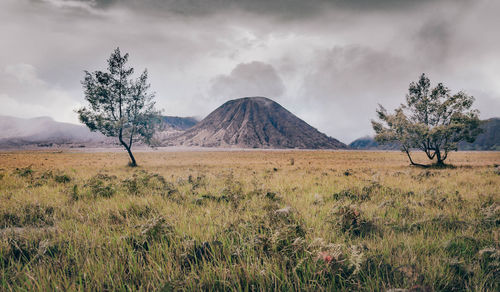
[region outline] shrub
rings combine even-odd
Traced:
[[[9,227],[22,227],[29,226],[36,227],[53,226],[54,224],[55,208],[51,206],[48,206],[37,204],[30,203],[19,208],[12,210],[8,210],[1,212],[3,213],[0,218],[0,227],[4,228]]]
[[[20,263],[25,264],[34,262],[45,256],[53,257],[60,253],[61,249],[57,244],[52,242],[50,236],[40,234],[33,237],[28,237],[24,235],[16,234],[12,234],[7,239],[7,248],[3,256],[3,262],[4,266]]]
[[[493,279],[499,279],[500,275],[500,249],[497,247],[487,247],[482,249],[478,252],[478,256],[482,270],[490,277]],[[491,284],[496,286],[497,289],[500,285],[500,282],[492,280]]]
[[[152,215],[158,213],[155,211],[157,210],[152,207],[148,205],[142,204],[131,204],[127,209],[123,210],[120,211],[120,213],[124,218],[131,217],[142,218],[149,217]]]
[[[94,182],[90,185],[92,193],[95,197],[101,197],[108,198],[112,197],[115,193],[116,191],[112,185],[106,185],[101,181],[97,181],[95,182]]]
[[[25,177],[32,176],[34,172],[35,171],[31,169],[31,166],[27,166],[29,167],[21,168],[15,168],[17,169],[13,172],[16,174],[20,177]]]
[[[479,248],[479,242],[475,239],[470,237],[462,236],[453,238],[445,243],[445,250],[449,256],[453,257],[464,258],[470,258],[474,256],[478,252]]]
[[[199,175],[195,177],[192,177],[194,176],[190,174],[188,177],[188,183],[192,185],[192,190],[194,190],[198,188],[206,186],[206,177],[203,175]]]
[[[133,174],[133,176],[122,181],[121,185],[129,194],[138,195],[143,195],[148,192],[152,191],[155,193],[170,196],[178,190],[162,176],[158,174],[151,174],[145,171],[141,171]]]
[[[144,252],[149,251],[152,244],[159,241],[163,241],[171,245],[175,236],[174,228],[169,224],[167,222],[164,218],[160,216],[161,217],[155,217],[149,220],[144,224],[138,226],[136,233],[126,238],[126,240],[132,247],[135,251],[139,251]]]
[[[354,202],[359,201],[363,201],[368,200],[370,199],[370,195],[366,193],[363,192],[363,193],[358,190],[354,189],[346,189],[332,195],[332,199],[337,200],[348,199]]]
[[[244,198],[243,187],[242,183],[234,180],[234,176],[231,172],[226,178],[225,180],[224,187],[221,192],[222,196],[226,197],[228,201],[232,203],[233,207],[238,207],[241,200]]]
[[[362,216],[360,211],[355,208],[351,206],[342,206],[332,213],[338,217],[335,223],[342,232],[357,236],[363,236],[374,230],[375,228],[374,224],[370,221],[366,219]]]
[[[106,175],[98,174],[90,179],[84,186],[90,188],[91,197],[95,198],[99,197],[108,198],[112,197],[115,194],[116,190],[112,182],[116,177],[111,177]]]
[[[269,202],[264,205],[265,214],[253,218],[247,221],[240,221],[232,224],[224,231],[224,236],[234,242],[237,247],[243,250],[252,250],[262,259],[269,258],[292,269],[303,259],[307,258],[306,251],[306,243],[305,239],[306,233],[306,229],[303,222],[295,211],[291,207],[280,208],[276,202]],[[242,250],[233,251],[238,257],[241,256]]]
[[[191,240],[185,252],[180,255],[181,265],[184,268],[188,268],[190,269],[193,265],[197,265],[203,262],[209,262],[222,261],[223,259],[222,242],[216,240],[212,241],[207,241],[200,243]]]
[[[496,227],[500,226],[500,204],[496,202],[492,202],[494,203],[488,204],[489,203],[484,204],[484,207],[480,209],[480,213],[481,223],[482,226],[492,226]]]
[[[64,174],[60,174],[62,175],[56,175],[54,176],[54,180],[58,183],[67,183],[71,181],[71,179],[68,175]]]

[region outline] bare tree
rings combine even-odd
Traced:
[[[132,151],[132,147],[135,142],[140,141],[148,145],[152,145],[153,137],[160,120],[160,112],[155,107],[154,94],[148,92],[150,85],[147,81],[148,74],[146,69],[135,81],[131,77],[135,69],[127,67],[128,54],[122,55],[118,47],[107,61],[108,67],[106,72],[99,71],[91,72],[85,71],[85,77],[82,82],[85,98],[89,105],[81,108],[76,111],[79,115],[79,119],[92,131],[98,131],[109,137],[117,137],[120,143],[127,151],[131,160],[129,165],[135,167],[137,163]]]

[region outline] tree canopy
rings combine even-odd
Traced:
[[[377,113],[380,121],[371,121],[376,134],[375,138],[377,142],[383,143],[398,142],[402,151],[407,154],[411,164],[416,165],[410,154],[411,150],[417,149],[423,151],[430,160],[436,159],[436,165],[443,165],[450,151],[457,150],[457,144],[461,141],[473,142],[481,132],[479,116],[479,111],[472,109],[474,98],[461,91],[452,95],[450,90],[441,83],[432,88],[429,80],[423,73],[417,82],[410,83],[409,91],[406,97],[406,103],[395,109],[394,113],[390,113],[380,104]]]
[[[109,137],[117,137],[120,143],[127,151],[131,160],[130,165],[137,166],[136,160],[131,150],[134,143],[139,141],[152,146],[154,134],[159,123],[160,112],[155,109],[154,93],[149,93],[150,85],[147,80],[148,74],[146,69],[136,80],[131,77],[135,70],[127,65],[129,53],[122,55],[118,47],[111,55],[107,61],[108,65],[107,71],[97,71],[91,72],[85,71],[85,76],[82,82],[85,98],[89,105],[76,110],[81,122],[88,126],[91,131],[98,131]]]

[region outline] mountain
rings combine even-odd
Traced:
[[[473,143],[461,142],[457,145],[459,150],[480,150],[487,151],[491,150],[498,151],[500,150],[500,118],[493,118],[483,121],[482,130],[483,128],[483,133],[479,135]],[[353,149],[366,150],[399,150],[398,143],[392,143],[385,145],[378,144],[373,137],[367,136],[355,140],[349,144],[349,147]]]
[[[163,116],[162,119],[165,125],[171,129],[176,130],[183,131],[188,129],[192,127],[198,123],[197,119],[193,117],[187,117],[167,116]]]
[[[272,100],[264,97],[246,97],[226,102],[194,126],[183,133],[169,138],[165,141],[169,145],[197,146],[206,147],[227,147],[250,148],[288,148],[311,149],[331,149],[346,148],[345,144],[320,132]]]
[[[155,138],[159,141],[164,141],[168,139],[173,136],[177,136],[181,134],[186,130],[194,126],[198,121],[198,120],[192,117],[188,117],[166,116],[162,116],[162,123],[160,127],[160,130],[155,133]]]
[[[92,132],[86,127],[74,124],[57,122],[49,117],[40,117],[28,119],[5,116],[0,116],[0,147],[5,148],[13,148],[21,146],[33,145],[44,146],[51,146],[65,144],[77,144],[104,143],[109,140],[101,134]]]
[[[49,117],[40,117],[27,119],[7,116],[0,116],[0,148],[39,147],[70,146],[68,147],[88,147],[112,145],[116,144],[115,139],[107,137],[97,132],[91,132],[86,126],[75,124],[58,122]],[[193,118],[188,118],[164,116],[163,132],[159,134],[163,136],[180,133],[196,124],[197,120]]]
[[[399,150],[399,147],[397,143],[384,144],[380,145],[379,143],[375,141],[373,137],[368,136],[364,136],[366,137],[359,138],[350,143],[349,146],[351,149],[362,150]]]
[[[492,118],[487,120],[483,121],[482,130],[483,128],[483,133],[479,135],[473,143],[462,142],[458,145],[460,150],[491,150],[500,151],[500,118]]]

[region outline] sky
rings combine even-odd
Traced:
[[[116,47],[130,54],[129,63],[138,74],[147,67],[152,90],[156,93],[157,106],[167,115],[204,117],[226,101],[246,96],[265,96],[274,100],[319,130],[346,143],[360,137],[373,134],[370,122],[379,103],[391,110],[403,102],[410,83],[426,72],[433,85],[442,82],[454,92],[463,91],[477,98],[474,107],[480,110],[482,119],[500,116],[500,0],[379,0],[135,0],[0,0],[0,115],[23,117],[51,116],[57,121],[79,123],[74,110],[85,104],[81,82],[85,71],[105,70],[106,60]]]

